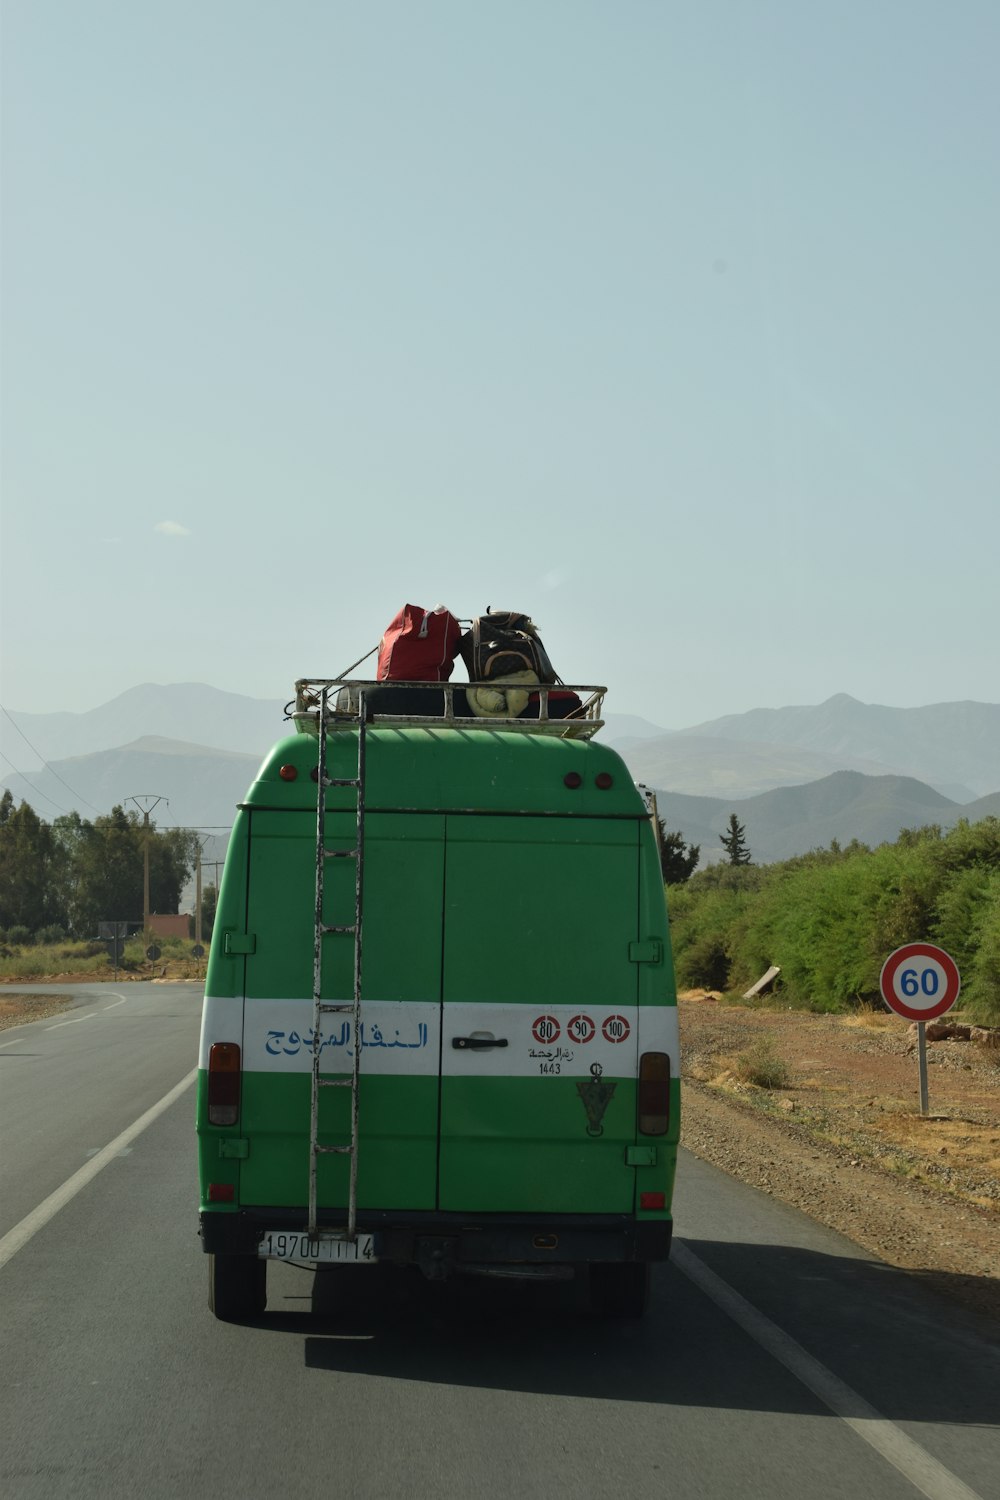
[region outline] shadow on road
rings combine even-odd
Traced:
[[[304,1338],[304,1360],[311,1369],[441,1384],[672,1405],[807,1414],[827,1411],[821,1402],[675,1267],[656,1268],[651,1311],[643,1322],[600,1319],[589,1310],[585,1284],[455,1278],[445,1283],[428,1283],[417,1271],[381,1266],[324,1270],[287,1284],[290,1294],[273,1296],[261,1328]],[[993,1425],[999,1417],[995,1391],[1000,1387],[1000,1328],[962,1313],[927,1292],[913,1276],[882,1264],[787,1247],[686,1241],[687,1249],[887,1418],[902,1421]]]

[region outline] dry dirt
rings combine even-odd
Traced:
[[[682,1052],[682,1142],[687,1149],[749,1184],[804,1211],[885,1262],[917,1274],[938,1291],[1000,1321],[1000,1050],[965,1041],[928,1042],[929,1115],[920,1117],[915,1037],[906,1021],[879,1011],[845,1017],[727,1006],[720,996],[691,991],[679,1002]],[[53,1015],[71,1008],[73,996],[26,994],[10,983],[0,985],[0,1029]],[[788,1070],[787,1082],[781,1088],[764,1088],[741,1080],[741,1059],[763,1042]],[[197,977],[158,971],[140,977],[165,980]],[[93,982],[94,976],[59,975],[59,983]]]
[[[928,1117],[920,1116],[916,1039],[908,1023],[885,1011],[844,1017],[727,1006],[719,998],[693,991],[680,1004],[683,1091],[681,1139],[688,1150],[835,1229],[886,1263],[917,1273],[940,1292],[1000,1319],[1000,1048],[959,1041],[928,1042]],[[763,1043],[789,1070],[786,1085],[765,1089],[741,1080],[743,1058]]]

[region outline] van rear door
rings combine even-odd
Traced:
[[[635,1169],[625,1163],[625,1148],[635,1142],[638,1043],[639,833],[636,819],[453,815],[448,817],[445,871],[440,1167],[439,1205],[442,1210],[498,1212],[622,1213],[634,1207]]]
[[[367,816],[363,937],[364,995],[359,1103],[360,1132],[358,1202],[360,1209],[432,1209],[436,1206],[439,1082],[441,960],[441,897],[444,874],[444,817],[376,813]],[[316,828],[314,814],[258,810],[251,815],[247,917],[250,951],[246,960],[242,1125],[249,1152],[240,1167],[241,1204],[298,1207],[307,1203],[312,1049]],[[354,942],[349,934],[329,934],[324,938],[323,998],[350,1001],[353,995]],[[333,859],[325,866],[324,921],[332,925],[354,922],[354,859]],[[321,1076],[342,1078],[351,1072],[354,1040],[350,1017],[334,1014],[323,1017]],[[343,1145],[350,1140],[350,1089],[324,1089],[320,1096],[320,1141]],[[343,1208],[347,1203],[348,1157],[322,1154],[317,1169],[320,1208]],[[353,849],[356,834],[353,814],[328,813],[326,847]]]

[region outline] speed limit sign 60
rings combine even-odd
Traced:
[[[945,950],[928,943],[911,943],[898,948],[886,959],[880,974],[881,993],[888,1006],[898,1014],[915,1021],[929,1021],[941,1016],[955,1004],[960,991],[960,975],[955,961]]]

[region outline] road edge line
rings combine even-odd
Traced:
[[[198,1069],[194,1068],[180,1082],[54,1191],[0,1239],[0,1270],[20,1250],[69,1202],[86,1186],[127,1146],[133,1141],[176,1101],[196,1081]]]
[[[687,1247],[675,1240],[671,1248],[670,1263],[690,1280],[761,1347],[770,1354],[930,1500],[983,1500],[980,1496],[891,1421],[886,1418],[711,1269]]]

